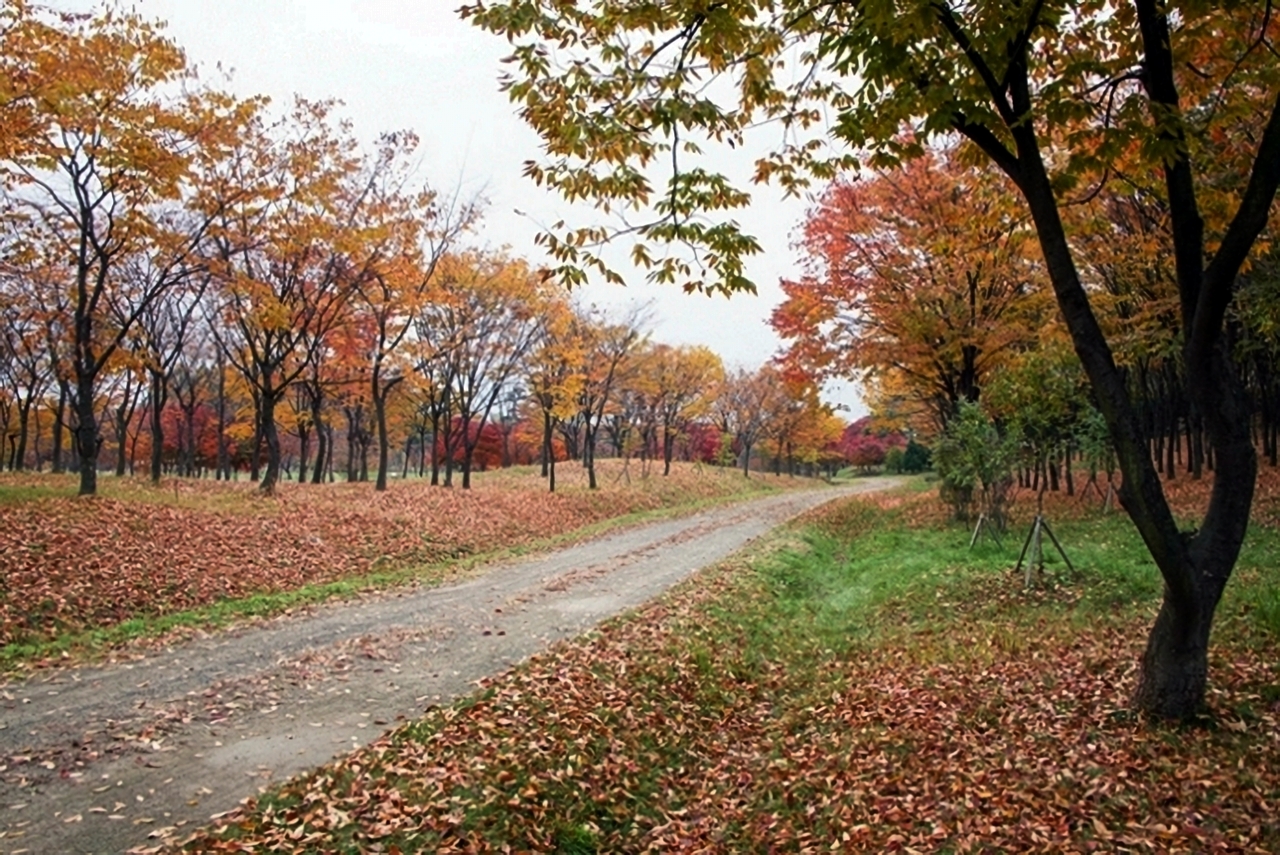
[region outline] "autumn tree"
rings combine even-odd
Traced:
[[[413,361],[410,333],[424,303],[430,298],[438,265],[462,232],[476,224],[480,206],[477,200],[440,199],[428,189],[412,192],[405,190],[411,176],[407,157],[417,145],[412,135],[383,135],[368,179],[370,239],[382,244],[366,274],[353,283],[358,312],[368,333],[369,389],[378,441],[378,468],[375,490],[386,490],[390,447],[387,425],[387,403],[390,393],[410,375]]]
[[[722,432],[737,447],[738,459],[745,477],[749,477],[751,453],[759,441],[767,435],[771,419],[787,399],[780,374],[773,365],[767,364],[753,372],[741,368],[729,375],[720,388],[715,407],[716,417]]]
[[[38,318],[36,307],[18,298],[20,291],[6,288],[0,295],[0,377],[3,381],[9,404],[10,423],[4,426],[11,443],[8,456],[8,468],[19,470],[25,469],[33,412],[38,412],[38,404],[53,381],[52,365],[47,356],[43,328]]]
[[[362,158],[346,124],[332,121],[332,104],[297,100],[286,118],[270,126],[259,112],[245,129],[235,155],[227,160],[223,182],[229,196],[210,234],[210,269],[215,273],[215,315],[212,326],[227,357],[256,394],[257,429],[267,448],[267,462],[259,490],[272,493],[281,473],[281,447],[275,412],[291,385],[324,354],[329,334],[345,319],[354,285],[368,275],[381,247],[364,229],[368,196]]]
[[[513,42],[508,92],[543,139],[548,161],[527,167],[534,180],[612,211],[652,207],[653,218],[629,217],[640,260],[654,263],[653,278],[683,281],[693,289],[744,290],[743,259],[759,249],[730,216],[752,200],[724,175],[688,161],[707,139],[743,144],[748,130],[770,120],[786,129],[783,146],[757,161],[756,177],[795,191],[863,161],[880,168],[919,154],[930,139],[964,137],[1014,183],[1032,220],[1058,307],[1110,431],[1124,477],[1120,497],[1165,581],[1163,601],[1144,653],[1134,698],[1137,708],[1163,717],[1188,718],[1203,707],[1208,669],[1207,649],[1214,613],[1243,543],[1253,498],[1257,464],[1241,377],[1223,328],[1238,280],[1268,219],[1280,180],[1280,60],[1274,46],[1280,23],[1271,2],[1222,6],[1172,2],[915,2],[713,4],[692,0],[657,4],[635,0],[568,6],[555,0],[475,2],[462,13]],[[1142,170],[1159,175],[1171,227],[1158,251],[1172,253],[1178,292],[1178,323],[1164,332],[1181,343],[1183,391],[1203,417],[1217,475],[1202,522],[1194,532],[1179,529],[1146,446],[1135,403],[1101,323],[1064,224],[1062,208],[1085,174],[1104,175],[1117,159],[1135,154]],[[571,275],[603,260],[594,247],[606,229],[590,226],[544,239]],[[1214,160],[1216,134],[1261,114],[1256,133],[1230,150],[1231,170]],[[655,189],[645,172],[658,162],[675,164],[663,187]],[[654,260],[653,241],[694,247],[695,256],[673,252]],[[708,75],[728,77],[720,88],[708,85]]]
[[[926,154],[896,170],[883,170],[861,179],[840,178],[829,185],[804,220],[800,244],[806,276],[781,283],[787,299],[772,313],[771,325],[788,343],[785,362],[815,379],[845,378],[872,380],[892,373],[931,416],[935,429],[942,429],[962,401],[975,401],[992,372],[1014,352],[1032,346],[1047,313],[1047,299],[1035,286],[1041,271],[1029,251],[1035,236],[1011,197],[1012,186],[999,174],[960,163],[955,151]]]
[[[579,369],[580,377],[579,415],[582,429],[582,462],[587,470],[589,489],[598,489],[595,460],[598,435],[618,391],[619,381],[628,361],[647,338],[648,306],[640,305],[631,308],[616,320],[603,311],[594,307],[580,309],[578,323],[581,337],[585,344]]]
[[[142,314],[175,280],[167,276],[141,281],[122,275],[122,260],[137,252],[167,259],[161,265],[175,271],[193,255],[203,228],[174,235],[163,225],[165,207],[190,197],[196,152],[223,144],[218,128],[236,108],[231,100],[213,93],[174,94],[193,81],[181,50],[154,25],[132,14],[112,12],[89,17],[28,18],[22,23],[34,44],[24,76],[28,89],[21,140],[12,144],[0,166],[12,200],[30,213],[32,239],[58,247],[71,293],[69,327],[81,494],[95,493],[99,439],[95,403],[97,381]]]
[[[418,313],[419,339],[427,351],[423,369],[440,372],[448,383],[439,391],[446,404],[435,425],[446,464],[446,486],[450,485],[455,448],[460,451],[463,489],[470,487],[473,458],[491,414],[503,395],[516,396],[513,385],[536,338],[538,317],[545,299],[542,280],[524,263],[496,253],[466,252],[447,256],[438,263],[439,290]]]
[[[584,378],[578,368],[584,361],[583,349],[586,344],[572,306],[568,300],[562,297],[548,300],[536,322],[533,340],[527,360],[524,382],[535,405],[541,426],[541,460],[542,476],[548,479],[549,493],[556,490],[556,459],[554,441],[556,427],[564,420],[577,414]]]
[[[725,371],[720,357],[709,349],[701,346],[676,347],[659,344],[653,350],[655,396],[654,404],[660,429],[660,443],[665,475],[669,475],[677,438],[688,430],[689,424],[710,412],[716,395],[725,379]]]

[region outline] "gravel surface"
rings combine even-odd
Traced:
[[[0,853],[118,853],[209,822],[258,791],[361,745],[398,723],[470,692],[478,679],[497,674],[556,640],[577,635],[603,619],[637,606],[703,567],[715,563],[804,510],[844,495],[892,485],[884,479],[845,488],[790,492],[628,530],[540,556],[494,565],[481,576],[450,587],[401,589],[194,639],[126,663],[60,670],[0,687]]]

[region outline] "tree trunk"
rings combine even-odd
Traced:
[[[541,462],[541,476],[548,479],[550,466],[554,453],[552,442],[553,422],[550,411],[543,410],[543,428]]]
[[[1200,710],[1207,686],[1208,646],[1214,610],[1221,595],[1221,585],[1214,591],[1201,591],[1196,603],[1181,604],[1166,586],[1161,609],[1151,630],[1141,661],[1140,679],[1132,699],[1139,709],[1166,718],[1183,718]]]
[[[379,492],[387,490],[389,459],[389,440],[386,415],[386,395],[389,389],[383,389],[379,395],[376,389],[373,398],[377,431],[378,449],[378,465],[375,488]]]
[[[27,449],[29,429],[29,422],[33,399],[33,395],[29,395],[20,402],[18,409],[18,433],[12,468],[21,471],[26,469],[25,462]]]
[[[273,495],[280,478],[281,466],[281,444],[274,416],[274,412],[280,393],[271,387],[269,377],[264,377],[264,384],[261,396],[261,413],[259,429],[266,446],[267,456],[267,464],[258,488],[260,492],[266,495]]]
[[[150,372],[151,390],[150,427],[152,445],[150,458],[150,478],[153,483],[159,483],[162,475],[163,449],[164,438],[162,421],[163,409],[166,403],[167,389],[162,376],[155,372]]]
[[[311,402],[311,411],[312,419],[316,432],[316,456],[311,478],[311,484],[322,484],[327,460],[329,459],[331,442],[322,420],[322,403],[319,393],[313,392]]]
[[[674,446],[675,437],[669,426],[664,426],[663,443],[664,476],[670,475]]]
[[[588,474],[589,489],[593,490],[598,489],[598,485],[595,467],[595,447],[597,431],[588,427],[584,440],[584,464]]]
[[[433,414],[431,418],[432,427],[431,436],[432,437],[431,448],[430,481],[431,486],[440,486],[440,479],[439,450],[441,446],[441,438],[439,433],[440,423],[439,415]]]
[[[255,423],[251,451],[251,479],[258,482],[261,472],[261,448],[263,437],[263,421],[266,405],[260,393],[256,392],[253,394]]]
[[[75,430],[75,442],[80,474],[79,495],[86,496],[96,495],[97,456],[99,447],[96,417],[94,409],[94,377],[83,375],[77,378],[77,389],[75,408],[77,423]]]
[[[218,420],[217,433],[217,472],[216,479],[231,480],[231,466],[230,457],[226,434],[227,420],[226,381],[226,370],[225,359],[219,350],[218,368],[217,415]]]
[[[64,380],[58,379],[59,391],[58,402],[56,408],[53,429],[53,442],[51,462],[51,467],[54,474],[60,474],[64,472],[63,449],[63,437],[65,425],[65,415],[68,396],[68,384]]]

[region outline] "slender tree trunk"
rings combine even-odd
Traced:
[[[184,421],[183,428],[185,432],[185,446],[183,450],[184,462],[184,476],[192,478],[196,477],[197,471],[196,460],[197,456],[196,440],[194,422],[195,412],[193,406],[190,410],[183,408]]]
[[[151,389],[150,428],[152,448],[150,458],[150,478],[153,483],[159,483],[162,473],[163,451],[164,436],[163,431],[163,409],[166,403],[167,391],[163,376],[156,372],[149,372]]]
[[[264,431],[264,414],[267,405],[260,392],[255,391],[253,396],[255,421],[251,453],[251,480],[259,481],[261,470],[261,449]]]
[[[334,483],[335,479],[334,466],[334,456],[336,445],[335,433],[332,425],[326,424],[324,428],[325,438],[325,471],[327,475],[329,483]]]
[[[53,443],[51,455],[51,467],[54,474],[64,473],[63,446],[66,407],[68,398],[68,385],[66,381],[58,378],[59,395],[55,413],[53,429]]]
[[[663,440],[663,444],[664,476],[669,476],[671,469],[675,437],[669,425],[664,425]]]
[[[298,482],[303,484],[309,480],[309,471],[311,435],[311,429],[300,420],[297,431],[299,439]]]
[[[439,452],[442,441],[439,433],[440,423],[440,419],[439,415],[433,413],[431,418],[432,430],[430,481],[431,486],[440,486],[440,477]]]
[[[226,434],[227,420],[226,375],[225,358],[219,350],[218,362],[217,417],[217,470],[216,479],[231,481],[231,462]]]
[[[589,489],[593,490],[598,489],[598,485],[595,466],[595,448],[598,428],[596,429],[588,428],[584,440],[584,463],[588,473],[588,477]]]
[[[123,399],[115,411],[114,417],[117,440],[117,456],[115,470],[116,477],[121,477],[125,475],[128,464],[127,444],[128,440],[128,425],[132,415],[131,401],[132,393],[131,383],[126,381]]]

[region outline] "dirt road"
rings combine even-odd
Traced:
[[[796,514],[841,495],[889,485],[882,480],[845,488],[788,493],[632,529],[537,557],[496,565],[477,578],[451,587],[404,589],[190,641],[125,664],[69,669],[0,688],[0,852],[65,853],[119,852],[148,845],[167,832],[197,827],[264,788],[362,744],[432,704],[443,704],[470,691],[478,679],[496,674],[556,640],[576,635],[603,619],[648,600],[700,568],[719,561]]]

